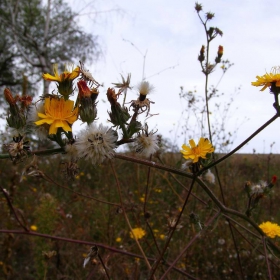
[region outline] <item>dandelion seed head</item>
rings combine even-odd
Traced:
[[[116,132],[101,124],[98,126],[92,123],[87,129],[81,131],[80,135],[74,144],[76,146],[77,152],[80,158],[84,158],[92,162],[92,164],[98,164],[103,162],[107,158],[111,159],[114,155],[114,150],[116,147],[117,136]]]
[[[147,135],[146,133],[142,133],[136,138],[135,145],[135,149],[137,153],[141,154],[146,157],[148,157],[156,152],[159,148],[158,143],[158,139],[156,135],[151,133]]]
[[[153,91],[154,90],[154,86],[152,86],[149,82],[145,81],[141,81],[143,82],[140,82],[137,88],[138,88],[140,94],[142,95],[146,95]]]
[[[264,191],[267,185],[268,184],[264,181],[260,181],[258,184],[252,185],[250,186],[250,190],[251,194],[262,194]]]
[[[203,175],[203,179],[208,182],[212,184],[216,183],[215,182],[215,176],[211,171],[209,168],[206,173]]]

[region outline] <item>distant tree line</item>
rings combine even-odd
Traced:
[[[2,92],[4,86],[10,87],[16,91],[22,91],[26,89],[28,84],[29,91],[40,81],[42,73],[52,73],[52,67],[53,63],[59,63],[60,66],[70,61],[75,61],[80,60],[85,61],[86,59],[91,61],[100,54],[100,49],[97,36],[86,33],[78,23],[78,18],[79,14],[72,11],[66,1],[60,0],[0,0],[0,88]],[[49,83],[45,80],[42,94],[48,92]]]

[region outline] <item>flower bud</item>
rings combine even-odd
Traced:
[[[214,13],[212,13],[208,12],[207,14],[206,12],[206,16],[207,20],[210,20],[214,18]]]
[[[126,123],[130,117],[130,113],[129,115],[128,110],[126,107],[122,107],[117,101],[118,95],[116,94],[114,89],[108,88],[107,93],[107,98],[111,105],[111,112],[108,112],[110,119],[110,120],[115,126],[127,124]]]
[[[26,118],[23,111],[19,109],[18,105],[16,103],[19,98],[19,97],[14,98],[10,90],[11,89],[5,88],[4,93],[5,98],[7,102],[8,102],[10,106],[10,110],[9,111],[8,116],[6,119],[9,126],[10,127],[17,129],[20,129],[24,127],[26,123]]]
[[[205,60],[205,47],[206,46],[202,45],[199,56],[198,55],[198,59],[201,63],[202,62]]]
[[[217,56],[215,60],[216,63],[220,63],[221,62],[221,58],[223,55],[223,46],[220,45],[218,48]]]
[[[195,9],[198,13],[199,12],[202,10],[202,5],[198,3],[195,3]]]
[[[15,105],[16,103],[16,101],[11,92],[9,88],[5,88],[4,91],[4,96],[9,105]]]
[[[79,105],[80,103],[79,111],[80,117],[83,122],[87,122],[89,124],[93,122],[96,119],[97,113],[96,103],[95,102],[97,98],[99,93],[97,89],[96,88],[90,89],[88,88],[87,83],[83,80],[82,80],[77,83],[79,91],[78,99]]]

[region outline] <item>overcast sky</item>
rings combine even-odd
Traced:
[[[97,64],[85,66],[92,71],[97,81],[104,84],[100,97],[99,121],[105,122],[107,118],[106,107],[101,100],[106,100],[106,90],[114,82],[120,81],[120,74],[132,73],[132,85],[136,85],[143,79],[143,57],[147,51],[144,75],[147,80],[154,85],[155,91],[148,97],[156,103],[151,108],[151,113],[160,113],[148,120],[150,128],[156,127],[165,137],[174,138],[174,129],[179,121],[185,104],[179,99],[180,85],[187,90],[197,89],[198,94],[203,95],[204,79],[197,57],[202,44],[206,43],[203,28],[194,9],[195,1],[183,0],[168,1],[164,0],[115,0],[97,1],[93,4],[85,5],[93,1],[82,0],[78,3],[73,1],[71,5],[78,11],[83,7],[88,7],[80,13],[101,12],[120,8],[119,12],[97,13],[96,22],[91,19],[95,17],[93,13],[90,18],[85,15],[80,17],[80,22],[87,31],[100,36],[100,41],[103,47],[103,56]],[[238,125],[238,133],[232,149],[274,115],[273,97],[268,90],[260,92],[260,88],[252,87],[250,82],[255,81],[256,75],[263,75],[273,67],[279,65],[279,54],[280,46],[279,23],[280,8],[279,0],[233,0],[208,0],[202,2],[204,12],[212,11],[216,15],[210,25],[221,29],[224,35],[215,39],[210,50],[213,62],[219,44],[224,46],[224,59],[229,59],[234,65],[225,75],[218,88],[228,98],[241,86],[239,93],[231,106],[232,111],[231,118],[227,124],[228,131],[233,131]],[[270,144],[276,142],[272,149],[273,153],[280,153],[280,141],[279,136],[280,120],[277,120],[239,151],[245,153],[251,153],[254,147],[260,153],[270,151]],[[221,75],[221,70],[217,69],[210,77],[209,85],[216,85]],[[129,100],[137,98],[136,92],[132,91],[129,96]],[[182,138],[178,142],[178,148],[182,145]],[[197,124],[193,122],[188,125],[192,127]],[[190,133],[189,137],[195,136]]]

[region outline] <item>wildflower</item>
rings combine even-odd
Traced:
[[[29,141],[24,141],[24,137],[19,134],[17,137],[13,137],[13,142],[9,144],[5,145],[4,145],[8,151],[11,158],[14,163],[16,163],[24,158],[26,158],[28,154],[30,151]]]
[[[163,234],[160,234],[159,237],[162,241],[163,240],[167,237]]]
[[[260,194],[264,193],[266,186],[267,188],[267,183],[265,181],[261,181],[257,184],[253,185],[250,186],[250,193],[253,194]]]
[[[203,179],[210,183],[214,184],[215,182],[215,177],[213,173],[212,173],[210,169],[209,169],[206,171],[207,172],[203,174]]]
[[[111,105],[111,112],[108,112],[110,118],[110,122],[111,122],[116,126],[126,124],[130,117],[130,115],[127,108],[123,106],[121,106],[117,100],[119,96],[119,92],[118,94],[116,94],[114,89],[110,88],[108,88],[107,93],[107,98]]]
[[[259,226],[266,235],[271,238],[275,238],[276,236],[280,236],[280,226],[278,224],[274,223],[272,223],[268,221],[269,222],[264,222],[261,224]]]
[[[130,84],[131,76],[130,72],[127,76],[127,77],[126,81],[122,75],[121,74],[122,82],[123,83],[113,83],[113,85],[117,88],[119,88],[119,93],[125,92],[123,93],[126,94],[127,90],[127,89],[131,89]]]
[[[84,68],[84,66],[83,62],[80,61],[80,69],[81,79],[82,79],[87,82],[92,86],[95,85],[97,89],[100,85],[100,84],[95,80],[90,72]]]
[[[150,101],[147,97],[146,99],[147,94],[148,94],[154,90],[154,88],[150,83],[146,81],[142,81],[138,86],[139,94],[140,94],[137,100],[132,100],[130,106],[134,108],[135,111],[139,109],[141,110],[141,114],[142,113],[147,111],[147,115],[149,114],[150,108],[150,104],[155,102]]]
[[[259,91],[264,91],[269,86],[272,91],[272,89],[280,88],[280,67],[278,66],[279,67],[274,67],[272,68],[270,73],[266,73],[265,75],[261,76],[257,76],[256,75],[257,81],[250,83],[254,86],[259,87],[257,86],[262,86],[262,89]],[[279,92],[280,89],[278,89]]]
[[[214,184],[215,182],[215,176],[211,171],[209,168],[206,173],[203,174],[203,179],[210,183]]]
[[[189,146],[183,144],[182,147],[183,150],[180,151],[185,159],[191,159],[195,164],[201,158],[206,159],[206,155],[210,153],[214,152],[214,148],[211,143],[207,138],[203,138],[201,137],[199,141],[198,145],[196,145],[193,139],[189,140]]]
[[[49,74],[43,74],[43,78],[46,80],[50,81],[54,81],[58,83],[58,90],[60,94],[64,96],[65,99],[68,99],[69,95],[73,92],[73,80],[79,76],[80,72],[80,67],[77,67],[71,71],[70,66],[70,64],[69,64],[65,66],[65,71],[59,75],[58,70],[58,65],[54,63],[53,68],[54,76],[53,76]]]
[[[207,11],[206,16],[207,20],[210,20],[214,18],[214,13],[208,12]]]
[[[97,164],[103,162],[107,158],[112,158],[114,155],[114,150],[116,147],[117,135],[115,131],[106,127],[100,124],[98,128],[95,124],[92,124],[86,129],[80,132],[80,138],[78,138],[74,144],[76,146],[79,157],[83,157],[88,160],[91,160],[92,164]]]
[[[202,63],[205,59],[205,47],[206,46],[202,45],[199,56],[198,55],[198,60]]]
[[[116,240],[116,242],[120,243],[122,240],[122,238],[121,237],[117,237]]]
[[[25,109],[29,106],[23,107],[23,109],[20,109],[16,103],[17,103],[18,99],[18,97],[13,97],[12,93],[9,88],[5,88],[4,91],[4,96],[7,102],[10,106],[8,116],[6,119],[9,126],[9,127],[14,128],[18,130],[22,129],[25,126],[26,122],[26,117],[24,113],[24,109]]]
[[[138,137],[136,138],[135,145],[135,151],[140,154],[141,154],[146,157],[148,157],[155,153],[159,148],[158,143],[158,137],[153,132],[147,133],[146,132],[139,133]]]
[[[97,115],[96,102],[95,102],[98,96],[99,92],[96,88],[89,89],[85,81],[83,80],[82,80],[77,83],[79,90],[78,100],[80,105],[79,108],[80,117],[83,122],[87,122],[87,125],[91,123],[95,120]]]
[[[61,127],[64,131],[73,131],[69,125],[74,123],[77,119],[78,115],[78,108],[73,109],[74,101],[68,100],[66,101],[62,98],[59,99],[55,98],[51,98],[47,97],[49,98],[45,98],[45,103],[44,105],[45,113],[38,113],[38,116],[42,119],[34,123],[39,126],[39,125],[46,124],[50,125],[49,130],[49,134],[56,134],[59,127]]]
[[[196,2],[195,5],[195,10],[199,13],[202,9],[202,5]]]
[[[68,162],[61,162],[61,164],[64,164],[64,168],[63,171],[65,178],[67,178],[69,180],[74,180],[74,178],[78,179],[81,177],[77,174],[79,173],[79,168],[76,160],[72,160]]]
[[[31,225],[30,228],[32,231],[37,231],[37,229],[38,229],[36,225]]]
[[[141,81],[143,82],[139,83],[138,88],[140,94],[140,100],[142,101],[141,99],[145,99],[144,96],[146,97],[147,95],[148,94],[154,90],[154,88],[150,83],[146,81]]]
[[[220,45],[218,48],[217,57],[215,58],[215,62],[218,63],[222,62],[221,61],[221,59],[223,55],[223,46]]]
[[[146,235],[146,231],[141,228],[136,228],[132,229],[132,232],[130,232],[130,237],[133,239],[137,239],[137,240],[142,238]]]

